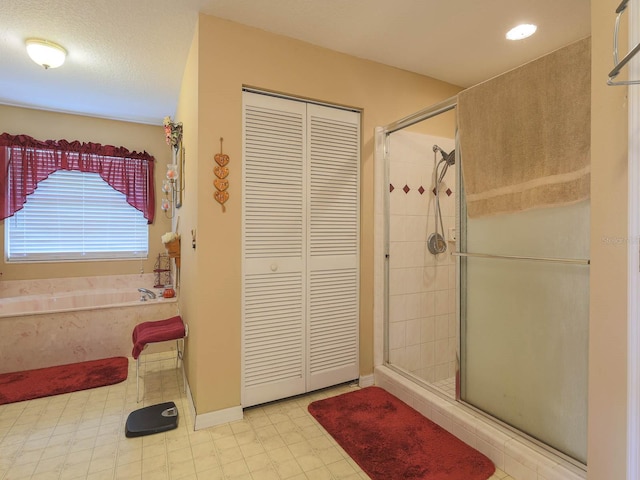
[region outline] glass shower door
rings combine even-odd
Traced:
[[[434,191],[435,162],[441,158],[441,154],[434,155],[433,145],[437,145],[449,152],[455,148],[454,138],[440,137],[417,131],[402,130],[388,136],[388,156],[389,182],[387,191],[388,205],[388,282],[387,359],[390,366],[453,397],[455,393],[457,331],[456,314],[456,262],[451,253],[455,246],[454,242],[449,242],[447,251],[436,255],[428,252],[428,238],[435,230],[435,198]],[[444,233],[455,226],[455,164],[445,172],[440,186],[443,190],[440,206]],[[449,115],[453,121],[453,111]]]
[[[582,463],[586,463],[589,266],[584,260],[589,256],[589,202],[585,201],[578,204],[478,219],[462,219],[460,244],[462,255],[460,262],[461,368],[460,400]]]

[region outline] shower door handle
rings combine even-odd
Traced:
[[[559,263],[583,265],[590,265],[590,259],[575,259],[563,258],[541,257],[519,256],[474,253],[454,252],[451,254],[454,256],[468,258],[482,258],[501,259],[516,260],[539,261],[544,262]]]

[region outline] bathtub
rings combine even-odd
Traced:
[[[83,290],[52,294],[42,294],[5,298],[0,299],[0,318],[9,317],[76,311],[104,309],[129,306],[134,307],[143,307],[150,306],[156,303],[170,303],[175,302],[176,298],[168,299],[163,299],[159,290],[156,299],[150,299],[146,301],[141,301],[141,293],[136,290],[126,289],[128,290],[106,289],[104,290]]]
[[[132,343],[131,334],[136,325],[145,321],[161,320],[178,314],[177,298],[165,299],[160,296],[161,290],[153,289],[153,275],[139,275],[94,277],[24,281],[0,281],[0,373],[26,370],[114,356],[131,356]],[[157,298],[141,302],[140,286],[157,293]],[[175,349],[174,342],[163,349]]]

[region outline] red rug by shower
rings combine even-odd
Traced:
[[[124,357],[113,357],[104,359],[18,372],[0,374],[0,405],[10,403],[66,393],[119,383],[126,380],[128,372],[128,359]]]
[[[487,480],[496,470],[491,460],[429,420],[394,396],[379,387],[369,387],[311,403],[308,410],[373,480],[413,479],[418,480]]]

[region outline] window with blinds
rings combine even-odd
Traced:
[[[28,198],[24,208],[5,220],[5,256],[7,261],[18,262],[43,261],[61,261],[146,258],[148,253],[148,225],[143,213],[128,204],[125,195],[115,190],[96,173],[59,170],[38,184],[38,188]]]

